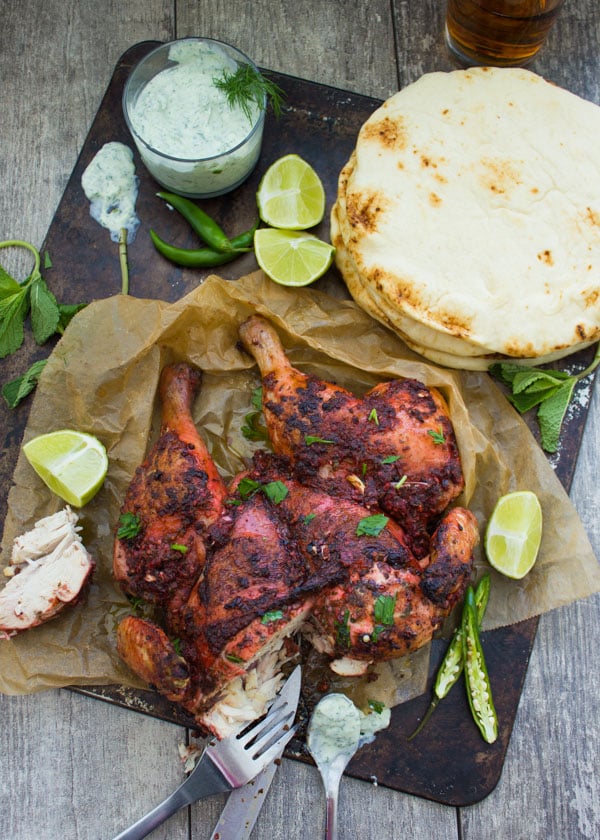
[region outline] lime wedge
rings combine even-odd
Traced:
[[[516,491],[503,496],[498,500],[488,523],[485,536],[485,548],[488,559],[492,567],[506,576],[515,579],[521,579],[532,569],[537,558],[542,534],[542,510],[537,496],[532,491]]]
[[[324,216],[326,200],[323,184],[314,169],[305,161],[296,154],[289,154],[279,159],[270,166],[261,180],[257,193],[257,201],[260,217],[264,222],[272,227],[289,230],[305,230],[318,224]]]
[[[35,437],[23,445],[23,452],[32,467],[50,489],[70,505],[81,507],[91,500],[101,487],[108,469],[108,459],[104,446],[93,436],[73,430],[60,430]]]
[[[282,285],[292,287],[306,286],[322,276],[331,265],[335,251],[331,245],[309,234],[293,231],[265,228],[256,231],[254,241],[255,254],[258,264],[271,279]]]

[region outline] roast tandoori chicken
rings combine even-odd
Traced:
[[[276,452],[287,455],[293,461],[299,480],[337,495],[353,498],[370,507],[375,505],[402,523],[417,555],[428,553],[430,527],[463,489],[464,483],[459,454],[447,407],[440,393],[413,379],[394,380],[377,385],[360,399],[338,385],[327,383],[293,368],[272,325],[260,316],[252,316],[241,326],[240,334],[244,347],[257,361],[262,377],[262,403],[270,439]]]
[[[273,326],[255,315],[239,330],[244,347],[256,357],[263,377],[263,407],[273,451],[257,450],[249,467],[226,487],[193,423],[191,410],[202,375],[185,364],[165,367],[161,378],[162,426],[160,435],[134,476],[122,508],[121,522],[135,516],[137,532],[120,531],[115,541],[114,570],[125,591],[161,608],[158,623],[130,615],[118,627],[118,649],[129,666],[156,689],[191,712],[202,727],[222,738],[260,715],[279,687],[284,663],[297,655],[296,637],[301,634],[330,659],[332,670],[345,675],[363,674],[370,664],[398,657],[426,644],[464,593],[471,575],[473,549],[479,539],[476,518],[465,508],[446,509],[463,488],[458,450],[448,412],[441,396],[412,379],[384,383],[360,399],[343,389],[297,371],[288,362]]]

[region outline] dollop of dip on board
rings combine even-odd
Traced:
[[[112,241],[119,242],[121,229],[127,229],[127,243],[133,243],[140,221],[136,214],[135,206],[138,194],[139,180],[135,173],[132,150],[124,144],[117,142],[108,142],[100,149],[83,173],[81,181],[84,192],[91,203],[90,214],[98,223],[109,230]]]

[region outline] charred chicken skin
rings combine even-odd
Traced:
[[[377,385],[361,399],[342,388],[296,370],[287,358],[280,340],[272,325],[260,316],[252,316],[241,326],[240,334],[244,348],[256,359],[262,376],[263,410],[273,450],[292,459],[299,481],[320,487],[333,495],[353,498],[369,507],[376,505],[403,525],[418,557],[426,555],[429,549],[429,531],[439,516],[460,493],[464,485],[459,453],[447,407],[440,393],[413,379],[395,380]]]
[[[168,615],[177,616],[178,608],[184,604],[204,565],[205,547],[203,535],[207,527],[221,516],[227,490],[193,422],[191,407],[201,383],[201,373],[185,364],[166,366],[161,375],[159,390],[162,409],[160,434],[141,466],[137,468],[122,505],[121,514],[136,521],[138,532],[131,538],[116,539],[113,562],[114,576],[128,593],[165,608]]]
[[[400,656],[427,643],[464,592],[472,570],[472,551],[478,540],[476,517],[462,507],[443,512],[463,487],[458,451],[447,410],[441,396],[412,380],[377,385],[363,398],[295,370],[287,360],[275,331],[263,318],[253,317],[240,328],[243,345],[257,358],[263,377],[264,412],[275,453],[257,451],[249,468],[226,488],[192,421],[191,408],[201,376],[186,365],[168,366],[161,377],[162,425],[159,437],[133,478],[122,509],[139,517],[140,533],[115,539],[114,572],[125,590],[163,608],[162,626],[131,615],[118,626],[118,649],[125,660],[139,676],[191,712],[202,727],[222,737],[260,715],[281,684],[281,665],[297,652],[293,639],[299,631],[331,659],[332,670],[348,675],[363,673],[369,664]]]

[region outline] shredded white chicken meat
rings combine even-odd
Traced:
[[[56,616],[66,605],[75,601],[94,567],[94,562],[82,543],[77,524],[79,516],[67,507],[57,513],[39,520],[32,529],[14,540],[10,562],[3,572],[10,579],[0,594],[0,634],[5,638],[9,638],[19,632],[41,624]]]

